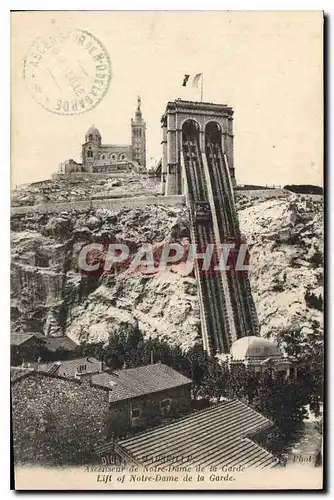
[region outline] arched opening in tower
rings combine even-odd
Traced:
[[[187,119],[182,126],[182,149],[185,167],[185,171],[184,174],[186,178],[188,189],[189,199],[193,202],[206,200],[207,197],[206,192],[206,182],[203,168],[199,143],[199,124],[194,119]]]
[[[187,119],[182,126],[182,151],[185,167],[185,172],[182,173],[182,184],[184,187],[185,181],[187,182],[189,198],[192,201],[206,200],[205,189],[206,191],[206,184],[201,157],[199,142],[199,130],[200,128],[198,122],[192,119]]]
[[[221,143],[222,131],[220,125],[216,122],[210,122],[206,124],[205,129],[205,142],[206,144],[211,143],[211,144],[220,145]]]
[[[184,122],[184,123],[182,127],[182,140],[183,144],[186,141],[190,141],[194,142],[194,141],[198,140],[199,132],[199,126],[198,124],[195,120],[189,119]]]

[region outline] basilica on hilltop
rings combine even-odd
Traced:
[[[131,120],[131,144],[124,145],[116,144],[103,144],[101,134],[93,124],[88,130],[85,136],[85,141],[82,145],[82,163],[78,163],[72,159],[67,160],[59,165],[59,174],[68,174],[81,172],[94,173],[112,173],[122,171],[129,171],[134,170],[141,171],[146,168],[146,124],[142,117],[141,104],[141,99],[138,95],[137,102],[137,108],[135,114],[135,118]]]

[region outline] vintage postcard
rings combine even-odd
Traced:
[[[11,13],[11,376],[13,465],[17,490],[189,490],[322,489],[324,464],[322,420],[324,408],[323,311],[323,13],[319,11],[218,11],[214,12],[104,11],[17,11]]]

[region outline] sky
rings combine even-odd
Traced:
[[[58,169],[59,163],[69,158],[80,161],[81,146],[88,128],[93,124],[98,128],[105,144],[131,143],[130,119],[134,116],[137,102],[137,95],[141,95],[143,116],[147,123],[147,164],[151,167],[162,155],[160,120],[168,101],[176,99],[200,100],[200,90],[181,86],[184,74],[203,72],[204,76],[204,101],[229,104],[234,110],[234,141],[236,178],[238,183],[271,184],[303,183],[322,184],[323,158],[323,121],[322,12],[244,12],[163,12],[12,12],[11,131],[11,174],[12,186],[49,178]],[[28,91],[23,75],[23,62],[30,46],[37,37],[48,37],[56,27],[60,29],[74,28],[88,31],[102,43],[108,52],[112,67],[112,75],[107,93],[97,106],[84,114],[71,116],[57,115],[41,107]]]

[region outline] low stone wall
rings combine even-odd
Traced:
[[[121,171],[110,173],[96,173],[84,172],[62,173],[58,173],[52,174],[52,179],[68,179],[72,180],[81,179],[96,179],[117,178],[123,177],[125,178],[130,177],[134,177],[140,175],[143,177],[148,176],[147,172],[142,174],[138,173],[129,172],[125,170]]]
[[[270,198],[275,197],[277,198],[282,197],[286,197],[288,196],[288,192],[284,190],[279,188],[271,189],[248,190],[240,189],[240,190],[236,188],[235,190],[235,194],[237,197],[240,196],[244,196],[250,198],[256,197],[257,198]]]
[[[131,209],[147,205],[157,205],[172,206],[185,204],[185,195],[172,195],[168,196],[149,196],[133,197],[113,199],[79,201],[56,203],[47,203],[33,206],[11,207],[11,215],[34,213],[58,213],[64,211],[82,211],[87,210],[90,208],[102,208],[114,211],[118,211],[125,208]]]

